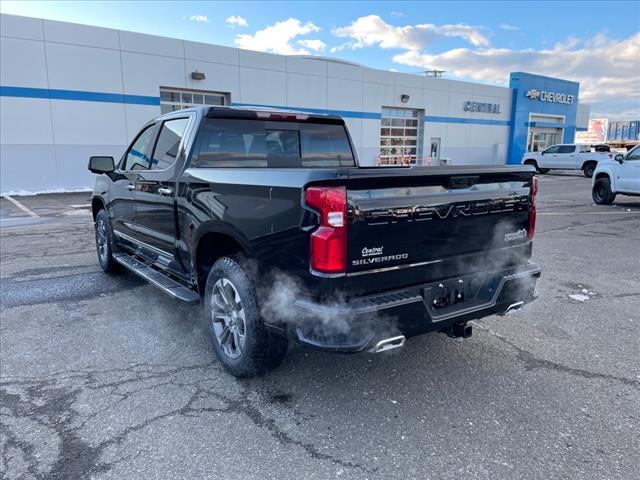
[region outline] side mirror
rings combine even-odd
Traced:
[[[614,156],[614,160],[621,164],[622,162],[623,164],[624,156],[624,155],[619,153]]]
[[[110,156],[91,156],[89,162],[88,169],[93,173],[100,174],[104,174],[112,172],[115,170],[115,165],[114,158]]]

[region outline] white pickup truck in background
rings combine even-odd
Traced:
[[[640,144],[625,154],[616,154],[613,160],[602,161],[598,165],[593,178],[592,196],[595,203],[603,205],[610,205],[614,200],[617,194],[640,196]]]
[[[583,144],[561,144],[554,145],[540,152],[526,152],[522,158],[522,164],[534,166],[538,173],[546,173],[551,169],[558,169],[581,170],[587,178],[591,178],[600,160],[608,160],[613,158],[613,154],[609,152],[596,151],[591,145]]]

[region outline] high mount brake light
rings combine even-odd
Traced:
[[[319,212],[320,218],[320,226],[310,236],[310,265],[312,270],[323,273],[344,273],[346,269],[346,241],[347,237],[346,226],[346,187],[326,187],[315,186],[307,188],[305,199],[307,204]]]
[[[535,175],[532,179],[530,194],[530,211],[529,218],[528,239],[532,240],[535,232],[536,218],[537,214],[536,207],[536,199],[538,191],[538,179]]]
[[[256,114],[257,118],[263,119],[278,120],[287,120],[291,121],[298,120],[307,120],[310,116],[307,114],[299,113],[279,112],[261,111],[257,111]]]

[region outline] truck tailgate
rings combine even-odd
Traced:
[[[358,275],[374,271],[386,271],[444,263],[451,265],[452,258],[460,262],[460,271],[491,270],[486,258],[498,256],[502,264],[527,262],[531,249],[517,248],[529,242],[530,197],[533,173],[530,167],[476,167],[359,168],[350,170],[347,178],[348,224],[347,270],[348,275]],[[513,251],[514,247],[524,257],[507,260],[505,252]]]

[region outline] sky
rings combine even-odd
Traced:
[[[510,71],[523,71],[581,82],[580,100],[591,105],[592,117],[608,117],[612,119],[640,119],[640,2],[591,1],[547,2],[390,2],[386,1],[338,2],[267,2],[203,2],[185,1],[93,2],[17,1],[1,0],[0,12],[66,21],[289,55],[316,55],[340,58],[375,68],[413,73],[435,68],[446,71],[444,77],[507,86]]]

